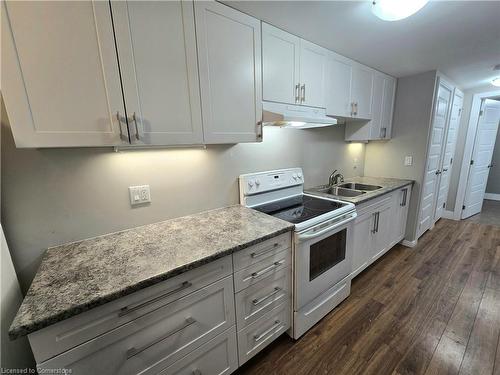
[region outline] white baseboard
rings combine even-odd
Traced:
[[[484,198],[484,199],[491,200],[500,201],[500,194],[489,193],[485,193]]]
[[[456,220],[454,211],[444,210],[442,216],[442,218],[454,220]]]
[[[409,240],[404,240],[400,242],[402,245],[407,247],[412,248],[416,247],[417,245],[418,240],[408,241]]]

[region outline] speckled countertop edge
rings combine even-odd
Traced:
[[[320,192],[316,189],[324,188],[325,185],[308,188],[304,192],[316,195],[340,200],[352,203],[357,206],[371,200],[406,186],[415,184],[413,180],[379,177],[360,176],[349,178],[345,179],[344,183],[349,183],[353,182],[356,183],[371,184],[381,186],[383,188],[354,197],[346,197],[336,196]]]
[[[242,206],[236,205],[121,231],[106,235],[49,248],[44,255],[40,267],[17,314],[9,330],[10,340],[29,334],[76,315],[158,283],[243,249],[294,229],[294,225],[290,223]],[[191,256],[179,249],[179,241],[188,236],[189,247],[199,249],[205,244],[207,248]],[[99,289],[101,278],[103,284],[112,282],[114,276],[106,273],[111,272],[117,275],[117,287]],[[134,267],[128,282],[126,278],[120,277],[121,267],[126,269],[132,261]],[[167,262],[174,256],[174,266],[165,265],[165,269],[161,268],[162,255]],[[146,238],[143,243],[139,242],[150,234],[160,245]],[[141,265],[145,268],[145,277],[140,277]],[[129,257],[137,257],[138,266]],[[95,262],[94,267],[88,266],[85,262]],[[121,252],[110,256],[107,251]],[[211,224],[210,229],[199,224]],[[170,248],[175,248],[174,254],[169,254]],[[150,255],[149,246],[155,246]],[[186,229],[185,224],[193,226]],[[125,251],[119,246],[126,246]],[[168,233],[169,227],[173,233]]]

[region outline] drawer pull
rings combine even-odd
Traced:
[[[265,268],[251,274],[252,279],[253,278],[257,278],[266,273],[282,265],[282,262],[274,262],[273,264]]]
[[[123,307],[118,314],[119,317],[121,317],[135,311],[147,306],[160,300],[168,297],[180,291],[188,288],[192,286],[192,283],[185,281],[178,287],[168,292],[161,295],[150,300],[130,308],[127,306]]]
[[[251,258],[256,258],[261,256],[275,249],[279,246],[279,243],[274,243],[272,246],[268,247],[263,250],[259,252],[254,252],[250,254]]]
[[[281,291],[282,289],[278,287],[275,287],[273,291],[267,295],[258,299],[254,299],[252,302],[255,307],[273,296]]]
[[[196,320],[191,317],[188,317],[182,325],[158,339],[147,345],[146,345],[139,349],[137,349],[133,347],[126,352],[126,354],[127,360],[141,353],[151,347],[165,340],[171,336],[181,331],[195,323],[196,323]]]
[[[277,328],[281,325],[281,322],[278,320],[276,320],[274,324],[270,328],[258,335],[256,335],[254,336],[254,340],[257,342],[261,340],[265,337],[271,332]]]

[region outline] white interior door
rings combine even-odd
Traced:
[[[462,219],[469,217],[481,211],[493,154],[494,147],[500,119],[500,101],[495,101],[486,99],[482,104],[475,141],[469,173],[464,202],[464,208],[462,214]]]
[[[446,125],[450,104],[452,97],[452,90],[447,86],[440,84],[438,90],[438,94],[436,100],[433,119],[424,178],[422,188],[418,232],[418,237],[432,227],[434,216],[437,191],[439,184],[440,169],[442,152],[445,136]]]
[[[452,105],[446,139],[446,144],[443,155],[439,187],[435,213],[434,223],[442,217],[447,199],[450,183],[452,163],[454,157],[459,125],[461,116],[463,101],[463,94],[457,91],[454,95],[453,103]]]
[[[203,136],[199,87],[193,2],[178,1],[112,1],[115,29],[127,110],[130,121],[133,144],[162,145],[197,144],[203,143]]]

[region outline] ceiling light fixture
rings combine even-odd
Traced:
[[[498,78],[493,79],[491,83],[492,83],[492,85],[499,87],[500,87],[500,77],[496,77]]]
[[[372,12],[378,17],[383,20],[388,21],[394,21],[403,19],[408,17],[412,15],[417,12],[427,4],[429,0],[374,0],[372,4]]]

